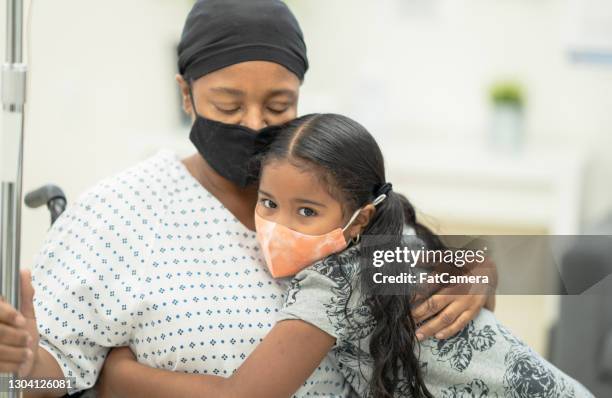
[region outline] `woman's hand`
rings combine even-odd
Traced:
[[[0,372],[7,373],[16,373],[21,377],[30,376],[37,360],[39,336],[33,302],[34,291],[31,280],[31,274],[29,270],[21,270],[20,280],[21,290],[21,312],[16,309],[0,297]]]
[[[105,360],[102,372],[96,384],[97,397],[102,398],[117,398],[119,397],[114,391],[112,387],[116,385],[124,373],[123,373],[122,369],[124,369],[126,364],[136,362],[136,358],[129,347],[118,347],[110,350],[110,351]]]
[[[440,339],[445,339],[453,336],[463,329],[471,320],[475,318],[483,307],[493,311],[495,306],[495,289],[497,285],[497,273],[496,266],[489,258],[485,258],[485,262],[472,264],[465,269],[468,275],[488,276],[489,284],[460,285],[443,287],[412,310],[412,315],[416,324],[427,321],[419,327],[416,332],[417,339],[421,341],[431,336]]]

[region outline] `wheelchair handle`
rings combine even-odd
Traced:
[[[46,205],[51,214],[51,223],[53,224],[62,213],[65,210],[67,201],[64,192],[57,185],[48,184],[28,193],[25,197],[25,204],[31,208],[37,208]]]

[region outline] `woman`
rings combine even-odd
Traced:
[[[110,347],[130,346],[140,362],[154,367],[185,372],[227,375],[237,368],[272,326],[283,300],[288,281],[276,281],[267,273],[255,239],[253,213],[257,195],[247,166],[254,152],[275,135],[275,127],[296,117],[300,85],[308,66],[302,34],[292,14],[280,0],[209,0],[196,3],[186,22],[179,50],[179,85],[183,94],[185,110],[195,119],[190,136],[199,153],[181,161],[166,151],[120,174],[99,183],[76,201],[54,226],[34,267],[33,286],[28,283],[28,274],[23,275],[24,282],[21,314],[4,302],[0,304],[0,371],[15,372],[31,378],[74,377],[73,384],[48,394],[52,396],[87,389],[95,383]],[[438,294],[429,306],[417,309],[416,319],[430,317],[429,308],[445,308],[429,325],[449,335],[475,316],[486,300],[486,296],[468,296],[455,299]],[[296,395],[343,395],[349,387],[336,367],[325,359]]]

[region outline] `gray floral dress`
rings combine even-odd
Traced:
[[[478,316],[456,335],[446,340],[428,339],[417,348],[427,387],[433,396],[448,398],[463,397],[556,398],[594,397],[584,387],[548,362],[513,335],[499,323],[491,312],[483,309]],[[368,397],[368,380],[372,372],[372,359],[369,353],[369,339],[374,327],[374,322],[364,301],[358,290],[359,260],[359,247],[350,247],[340,254],[329,256],[297,274],[293,279],[287,293],[284,305],[277,320],[299,319],[312,324],[337,339],[330,355],[352,387],[352,397]],[[398,397],[409,397],[404,384],[400,384]]]

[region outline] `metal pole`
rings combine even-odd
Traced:
[[[20,63],[22,62],[23,16],[23,0],[7,0],[7,12],[6,16],[7,20],[7,38],[5,52],[6,50],[6,63]]]
[[[2,84],[3,128],[0,137],[1,188],[0,195],[0,264],[1,268],[0,281],[1,293],[5,300],[16,308],[19,308],[19,278],[22,178],[24,109],[26,86],[26,73],[27,69],[22,59],[23,37],[23,0],[7,0],[6,61],[2,68]],[[3,375],[2,391],[8,391],[5,396],[12,397],[21,397],[20,393],[13,391],[9,391],[8,380],[15,375]]]

